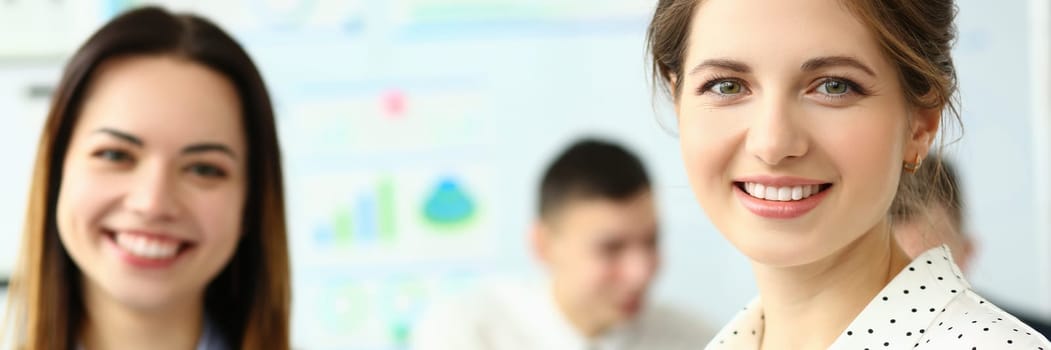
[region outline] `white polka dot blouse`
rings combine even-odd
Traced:
[[[928,251],[918,257],[889,283],[866,307],[828,349],[874,350],[879,349],[921,349],[925,350],[958,349],[1006,349],[1051,350],[1051,345],[1043,336],[973,292],[952,259],[948,247],[942,246]],[[759,349],[763,331],[763,315],[761,303],[757,297],[722,330],[705,349],[719,349],[748,350]]]

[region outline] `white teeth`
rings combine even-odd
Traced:
[[[125,251],[133,255],[144,258],[155,259],[165,259],[173,257],[177,252],[179,245],[178,243],[164,240],[158,240],[139,235],[123,233],[116,233],[115,238],[117,245]]]
[[[778,187],[768,186],[757,183],[744,183],[745,192],[756,198],[774,201],[795,201],[804,199],[820,192],[820,185],[805,185],[785,187]]]

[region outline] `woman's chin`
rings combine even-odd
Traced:
[[[726,235],[733,245],[753,262],[765,266],[782,268],[806,265],[817,261],[832,254],[835,250],[830,241],[815,238],[812,232],[805,233],[799,232],[787,232],[772,230],[752,230],[743,232],[739,235]]]
[[[115,281],[111,280],[106,282],[106,286],[100,286],[101,292],[99,296],[105,298],[110,299],[110,303],[121,306],[125,309],[146,312],[164,310],[170,308],[180,300],[175,289],[170,284],[138,281]]]

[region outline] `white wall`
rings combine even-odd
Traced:
[[[1035,148],[1047,140],[1034,139],[1033,121],[1049,117],[1034,115],[1032,100],[1037,97],[1028,92],[1032,79],[1041,79],[1032,75],[1034,65],[1046,67],[1048,62],[1031,62],[1029,43],[1036,40],[1048,41],[1047,33],[1030,33],[1028,3],[1024,1],[992,2],[967,0],[960,2],[959,23],[961,38],[955,51],[962,95],[964,135],[957,149],[956,157],[962,174],[972,233],[978,237],[978,260],[971,272],[972,282],[978,290],[1002,304],[1033,313],[1040,313],[1051,293],[1043,283],[1050,272],[1041,267],[1047,259],[1046,237],[1051,234],[1046,227],[1037,227],[1038,218],[1046,217],[1049,213],[1037,211],[1036,203],[1048,197],[1033,190],[1047,185],[1048,177],[1036,177],[1035,155],[1047,153]]]
[[[1051,2],[1040,0],[1030,0],[1029,5],[1029,25],[1032,35],[1029,39],[1030,47],[1030,65],[1032,78],[1030,94],[1032,108],[1031,119],[1033,123],[1034,153],[1033,162],[1036,169],[1036,178],[1041,180],[1035,186],[1037,195],[1035,207],[1038,213],[1051,213],[1051,181],[1046,179],[1051,179]],[[1051,215],[1037,215],[1036,230],[1038,234],[1038,249],[1042,249],[1040,271],[1044,272],[1039,279],[1042,291],[1051,291],[1051,256]],[[1051,315],[1051,298],[1045,297],[1041,301],[1043,315]]]

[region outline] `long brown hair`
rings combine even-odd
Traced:
[[[85,314],[80,285],[80,272],[60,242],[56,222],[56,205],[63,172],[63,162],[76,121],[94,70],[107,59],[132,55],[166,55],[203,65],[223,75],[236,86],[242,106],[244,130],[248,147],[247,171],[248,181],[242,225],[243,233],[233,258],[207,287],[204,302],[206,313],[216,325],[232,348],[253,349],[289,349],[290,273],[287,245],[281,161],[272,105],[261,75],[243,48],[220,28],[203,18],[186,14],[175,15],[158,8],[148,7],[128,12],[112,20],[95,33],[71,58],[54,93],[52,104],[39,143],[27,209],[25,229],[18,265],[11,284],[7,322],[14,322],[14,344],[27,349],[72,349]]]
[[[958,112],[957,75],[951,52],[957,33],[954,21],[958,10],[954,0],[840,0],[875,36],[885,56],[897,68],[906,100],[916,108],[944,110],[943,119],[948,119],[962,134],[962,124]],[[677,102],[682,92],[683,61],[688,47],[689,35],[694,15],[703,0],[659,0],[647,32],[647,44],[653,85]],[[929,184],[927,179],[944,176],[939,156],[943,147],[938,147],[928,166],[935,175],[927,177],[903,176],[890,212],[895,212],[933,200],[945,195]],[[940,142],[944,145],[951,129],[942,122]]]

